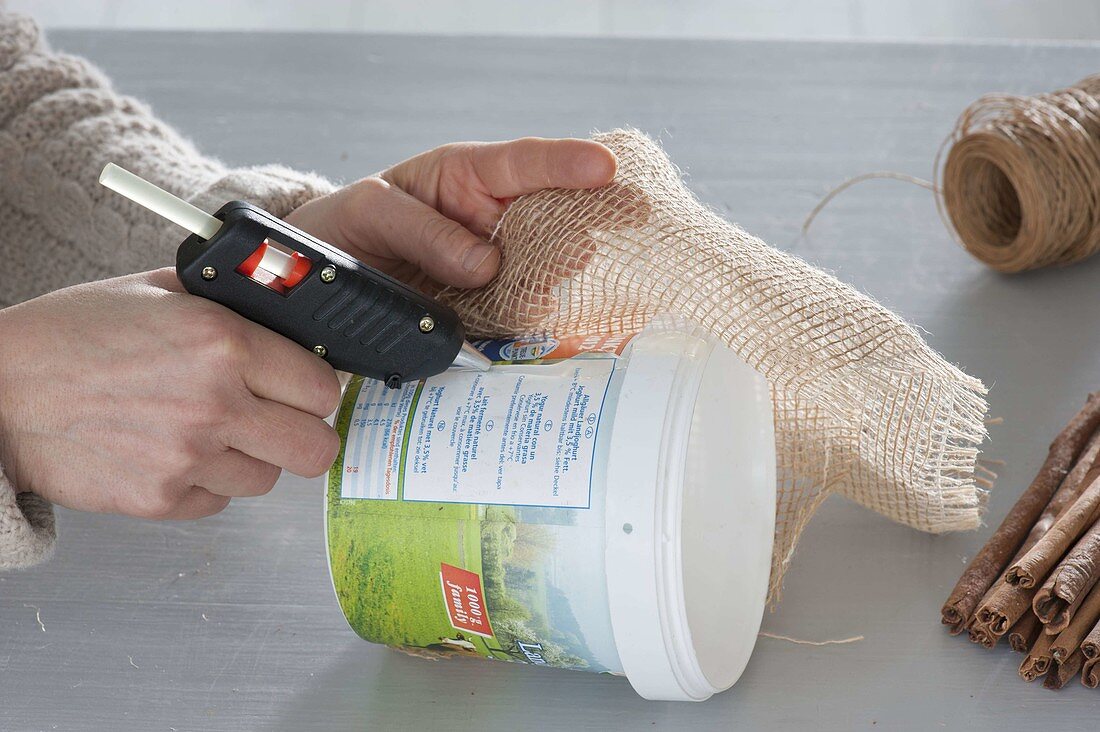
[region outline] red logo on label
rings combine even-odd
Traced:
[[[480,575],[441,562],[440,578],[444,601],[452,627],[484,637],[492,637],[492,631],[484,601],[484,597]]]

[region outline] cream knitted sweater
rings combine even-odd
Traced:
[[[96,184],[104,163],[113,161],[210,211],[231,199],[249,200],[282,217],[307,200],[334,190],[326,180],[275,166],[232,170],[200,153],[171,128],[156,119],[146,105],[116,93],[102,74],[84,60],[48,50],[32,20],[0,10],[0,258],[0,307],[6,307],[68,285],[171,265],[181,232]],[[0,471],[0,569],[26,567],[43,560],[53,548],[55,529],[52,506],[33,493],[34,485],[13,485]]]

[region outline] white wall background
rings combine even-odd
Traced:
[[[434,34],[497,34],[730,38],[878,39],[996,39],[1001,38],[1100,39],[1100,0],[470,0],[449,2],[445,0],[8,0],[9,7],[35,15],[46,27],[63,28],[84,27],[113,28],[427,33]]]

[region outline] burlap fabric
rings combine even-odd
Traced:
[[[493,336],[540,333],[599,334],[635,331],[661,312],[688,317],[719,337],[769,380],[774,396],[778,481],[777,522],[769,596],[774,602],[798,539],[814,510],[833,491],[899,522],[929,532],[977,528],[985,494],[973,480],[978,446],[984,438],[985,387],[934,353],[905,322],[869,298],[798,259],[774,249],[703,207],[684,186],[678,171],[655,142],[634,130],[597,135],[620,159],[615,182],[595,191],[548,190],[520,198],[508,209],[493,238],[503,250],[502,272],[488,287],[470,291],[445,290],[440,296],[460,312],[469,330],[476,335]]]

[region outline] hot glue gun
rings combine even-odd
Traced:
[[[238,200],[226,203],[213,216],[114,164],[107,164],[100,177],[100,183],[192,232],[177,249],[176,272],[186,291],[213,301],[308,348],[335,368],[383,381],[391,388],[440,373],[453,365],[487,371],[491,361],[466,342],[464,327],[455,311],[254,206]]]

